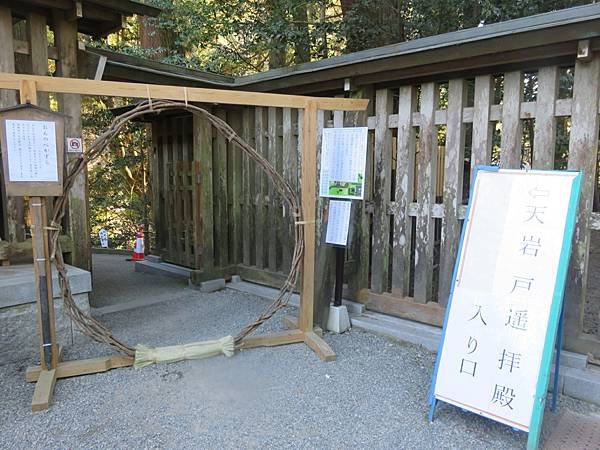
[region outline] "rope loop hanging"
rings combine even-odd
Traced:
[[[295,222],[294,233],[295,244],[292,257],[291,269],[276,298],[260,315],[255,321],[245,326],[235,337],[235,343],[238,348],[242,340],[271,318],[288,303],[299,278],[304,247],[303,223],[300,204],[297,194],[290,185],[276,170],[272,164],[239,136],[224,120],[197,106],[187,102],[187,90],[183,89],[186,99],[185,103],[166,100],[152,100],[149,86],[147,85],[148,100],[139,104],[134,108],[114,118],[109,127],[97,137],[80,158],[74,159],[69,163],[63,187],[63,194],[55,199],[50,230],[51,253],[54,257],[53,261],[57,269],[60,289],[64,304],[69,315],[83,333],[95,341],[109,345],[119,352],[128,356],[135,356],[135,349],[116,338],[108,328],[90,315],[82,311],[75,303],[68,278],[59,238],[61,228],[55,224],[61,224],[66,212],[68,194],[79,174],[86,169],[88,163],[98,158],[110,143],[130,121],[146,114],[157,114],[170,110],[186,110],[207,120],[237,148],[243,152],[260,167],[276,188],[293,216],[299,220]]]

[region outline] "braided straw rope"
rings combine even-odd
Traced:
[[[114,118],[110,125],[90,146],[80,157],[71,161],[68,166],[68,174],[65,179],[62,196],[56,198],[54,202],[53,217],[50,229],[51,255],[58,272],[59,283],[64,304],[68,313],[83,333],[95,341],[109,345],[121,353],[130,356],[135,356],[135,349],[114,337],[109,329],[92,317],[79,309],[73,298],[62,253],[59,239],[62,221],[66,212],[68,193],[74,183],[76,177],[86,168],[88,163],[96,159],[129,121],[146,114],[158,114],[166,110],[183,109],[205,118],[236,147],[246,153],[250,159],[260,166],[282,196],[295,221],[295,243],[290,272],[279,292],[278,296],[262,313],[258,319],[244,327],[235,338],[235,345],[239,348],[242,340],[268,320],[288,303],[298,280],[304,247],[304,242],[300,204],[296,194],[292,188],[275,169],[272,164],[241,138],[236,133],[225,121],[213,115],[206,110],[191,104],[165,100],[144,101],[131,110]]]

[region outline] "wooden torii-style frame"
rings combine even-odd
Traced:
[[[301,298],[299,316],[297,324],[288,320],[288,325],[292,324],[292,329],[271,334],[247,337],[242,343],[243,348],[281,345],[304,342],[324,361],[335,360],[335,353],[315,330],[313,321],[314,305],[316,207],[317,189],[317,110],[360,111],[367,109],[368,100],[301,96],[293,95],[159,85],[26,75],[0,73],[0,89],[20,90],[22,103],[29,102],[35,105],[37,98],[37,91],[70,94],[141,98],[266,107],[286,107],[304,110],[301,181],[301,205],[303,214],[305,247],[303,257]],[[26,373],[26,381],[37,383],[32,404],[34,410],[46,409],[50,404],[56,379],[105,371],[115,368],[133,365],[133,358],[120,355],[106,357],[66,362],[56,362],[56,367],[46,368],[39,366],[29,368]]]

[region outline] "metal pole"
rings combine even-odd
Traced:
[[[344,271],[345,249],[344,247],[335,247],[336,263],[336,276],[334,296],[334,306],[342,306],[342,297],[343,285]]]

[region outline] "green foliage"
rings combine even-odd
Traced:
[[[102,227],[109,232],[109,244],[111,248],[132,248],[136,229],[147,221],[149,213],[149,196],[147,151],[149,143],[145,125],[138,123],[130,123],[110,144],[98,159],[90,164],[88,168],[90,207],[90,221],[93,245],[99,245],[98,232]],[[108,108],[116,106],[113,99],[95,98],[85,98],[82,105],[83,112],[82,119],[85,132],[84,137],[86,146],[90,145],[94,138],[106,129],[113,118]]]

